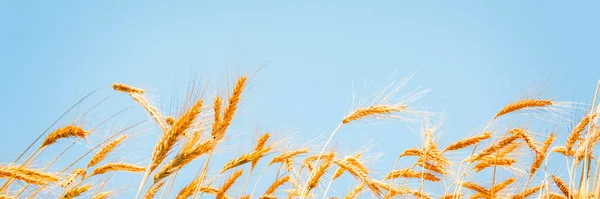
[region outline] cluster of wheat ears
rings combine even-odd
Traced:
[[[374,103],[354,108],[343,118],[324,145],[315,151],[308,148],[289,149],[277,144],[269,133],[264,133],[247,153],[240,155],[223,165],[211,165],[211,157],[228,132],[228,128],[234,119],[248,81],[247,76],[240,76],[226,96],[214,96],[208,103],[203,99],[191,99],[177,117],[165,116],[146,99],[144,90],[123,84],[112,84],[113,90],[127,94],[147,112],[162,133],[156,143],[147,165],[140,165],[124,162],[106,162],[106,158],[127,138],[126,129],[113,134],[60,170],[52,170],[53,160],[41,168],[36,168],[31,164],[43,151],[57,142],[84,140],[94,131],[74,124],[57,127],[41,134],[14,162],[0,165],[0,198],[22,198],[55,197],[68,199],[77,197],[98,199],[119,197],[118,191],[104,189],[110,178],[100,181],[93,179],[108,173],[122,172],[139,173],[141,181],[135,198],[189,198],[214,197],[218,199],[231,198],[312,198],[316,196],[327,198],[444,198],[600,198],[599,168],[600,158],[594,158],[594,150],[600,138],[600,129],[597,124],[600,107],[594,107],[595,100],[579,121],[572,121],[574,127],[567,132],[549,133],[542,138],[533,135],[526,125],[520,127],[518,123],[501,131],[491,127],[496,121],[509,115],[521,115],[526,112],[535,119],[542,114],[550,114],[551,110],[566,103],[546,99],[526,98],[508,104],[493,116],[489,124],[472,136],[441,146],[434,141],[434,130],[424,130],[421,147],[408,148],[399,155],[392,170],[379,175],[375,174],[375,168],[368,168],[362,159],[364,151],[343,155],[328,147],[336,132],[346,125],[362,120],[373,120],[389,118],[399,118],[410,111],[413,100],[419,97],[409,96],[395,103]],[[257,190],[256,186],[264,173],[253,183],[247,183],[260,161],[266,167],[280,166],[276,175],[271,176],[272,182],[260,182],[271,185],[265,190]],[[565,157],[566,174],[557,175],[544,167],[552,153]],[[332,184],[344,174],[353,177],[345,181],[356,186],[337,196],[327,195]],[[195,160],[203,160],[204,164],[192,179],[176,174]],[[404,168],[399,168],[398,159],[414,157],[417,161]],[[526,174],[512,171],[518,163],[525,166]],[[565,141],[555,141],[555,133],[569,135]],[[188,184],[182,188],[172,187],[176,180]],[[90,157],[86,166],[74,166],[86,157]],[[435,192],[427,188],[429,183],[442,187]],[[491,179],[491,183],[484,185],[473,179]],[[209,167],[221,168],[219,173],[209,174]],[[515,154],[518,149],[532,155],[525,159],[522,154]],[[457,161],[450,158],[452,154],[462,156]],[[507,175],[498,175],[500,170],[509,171]],[[249,176],[244,183],[243,175]]]

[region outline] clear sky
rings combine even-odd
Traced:
[[[1,161],[9,162],[64,111],[92,90],[118,81],[147,89],[155,104],[169,114],[172,93],[178,94],[194,74],[208,86],[209,94],[226,92],[224,82],[231,82],[236,75],[254,71],[268,63],[252,80],[244,99],[240,119],[230,133],[231,143],[222,148],[224,153],[238,155],[250,149],[247,140],[255,140],[259,132],[270,131],[282,138],[295,132],[297,145],[316,136],[327,136],[348,110],[348,101],[354,88],[360,88],[365,80],[372,82],[371,88],[382,88],[390,77],[399,79],[415,73],[405,92],[420,86],[433,89],[418,105],[430,111],[444,112],[446,119],[442,125],[444,140],[455,140],[468,134],[487,122],[504,105],[542,87],[546,91],[540,96],[565,101],[590,102],[600,74],[600,28],[598,24],[600,3],[596,1],[463,1],[381,1],[377,2],[321,1],[218,1],[207,3],[196,1],[172,1],[168,3],[153,1],[3,1],[0,5],[0,88],[4,94],[0,98],[0,137]],[[339,149],[352,152],[369,142],[377,144],[370,151],[383,154],[370,165],[384,171],[389,169],[398,154],[406,148],[415,146],[419,136],[404,124],[386,122],[379,125],[366,123],[358,124],[341,131],[335,142]],[[104,86],[100,93],[91,97],[74,114],[81,114],[107,96],[113,96],[84,118],[97,122],[122,108],[135,107],[126,113],[128,120],[118,120],[121,126],[102,128],[114,130],[145,118],[143,111],[124,95],[116,94]],[[147,152],[133,152],[124,145],[123,160],[144,164],[158,133],[148,125],[135,131],[137,142]],[[118,182],[135,188],[139,180],[134,174]],[[349,185],[340,185],[336,193],[344,193]],[[75,118],[71,115],[60,122],[65,125]],[[419,122],[407,125],[417,130]],[[572,125],[560,122],[559,127]]]

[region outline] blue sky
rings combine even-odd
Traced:
[[[598,57],[600,42],[598,2],[532,1],[399,2],[393,1],[368,2],[330,1],[256,1],[250,2],[224,1],[207,3],[196,1],[159,2],[155,1],[65,1],[61,2],[37,1],[0,2],[0,88],[4,94],[0,99],[1,136],[8,138],[0,141],[2,160],[8,162],[65,110],[92,90],[118,81],[147,89],[155,103],[165,112],[170,111],[171,96],[188,83],[189,77],[196,75],[208,83],[209,93],[225,93],[226,84],[236,75],[255,70],[268,63],[252,80],[243,105],[243,112],[232,133],[234,138],[255,139],[258,132],[271,131],[283,137],[294,132],[299,140],[310,140],[313,136],[328,135],[347,111],[351,92],[366,80],[375,88],[383,87],[389,78],[401,78],[415,73],[405,92],[420,86],[434,89],[418,104],[430,111],[444,112],[446,119],[443,124],[444,139],[455,140],[466,135],[488,121],[504,105],[519,98],[527,91],[547,90],[540,96],[563,101],[591,102],[600,73]],[[359,124],[342,131],[335,140],[338,147],[352,151],[370,142],[378,143],[371,150],[384,155],[371,165],[385,171],[403,149],[414,145],[419,136],[404,124],[385,122],[380,125]],[[116,94],[106,87],[75,112],[80,114],[106,96],[113,96],[96,109],[89,119],[96,122],[121,109],[135,105],[125,96]],[[142,147],[151,148],[157,134],[148,125],[137,132]],[[124,120],[117,120],[122,127],[146,116],[141,109],[134,107]],[[233,141],[224,149],[229,154],[242,154],[246,148],[232,146],[249,143]],[[149,153],[123,153],[124,160],[142,162]],[[67,117],[61,124],[69,123],[74,117]],[[408,125],[418,130],[420,123]],[[138,179],[128,177],[134,186]],[[572,125],[561,122],[560,127]],[[346,187],[340,187],[342,194]]]

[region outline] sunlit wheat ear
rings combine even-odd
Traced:
[[[483,134],[467,138],[461,140],[449,145],[443,152],[457,150],[462,149],[467,147],[478,143],[482,141],[483,140],[490,138],[492,134],[492,132],[484,132]]]
[[[293,158],[287,158],[284,163],[285,167],[287,172],[292,172],[294,168],[294,165]]]
[[[268,132],[264,134],[259,138],[255,147],[254,152],[258,152],[262,150],[264,147],[266,143],[270,137],[270,135]],[[258,158],[254,160],[253,160],[251,164],[251,169],[253,170],[258,162],[259,159]]]
[[[567,199],[567,197],[565,197],[557,193],[549,192],[548,193],[544,193],[540,198],[545,199]]]
[[[571,193],[571,192],[567,183],[566,183],[561,179],[553,175],[551,175],[552,178],[554,182],[559,189],[565,196],[569,197]]]
[[[356,187],[351,190],[344,198],[345,199],[355,199],[362,191],[364,187],[364,183],[359,183]]]
[[[425,161],[421,158],[420,158],[416,165],[421,167],[426,170],[438,173],[442,175],[448,174],[448,173],[442,166],[433,164],[430,163]]]
[[[202,100],[198,100],[195,104],[186,111],[174,124],[162,137],[158,142],[152,154],[151,163],[149,169],[150,171],[154,171],[158,166],[165,158],[174,146],[177,141],[190,127],[202,109]]]
[[[552,152],[559,153],[567,157],[575,155],[574,154],[574,152],[567,149],[566,147],[562,146],[556,146],[551,149]]]
[[[117,83],[113,83],[115,84],[112,84],[113,89],[116,91],[128,93],[131,93],[144,94],[145,91],[142,89],[136,88],[128,85]]]
[[[441,195],[439,199],[452,199],[459,198],[463,198],[464,194],[460,193],[462,194],[447,194],[442,196]]]
[[[272,195],[262,195],[264,196],[260,196],[259,199],[276,199],[278,198]]]
[[[159,190],[164,184],[164,182],[157,182],[159,183],[154,184],[146,193],[143,198],[146,199],[150,199],[154,198],[154,197]]]
[[[533,177],[533,176],[537,171],[543,162],[547,154],[549,148],[555,138],[555,134],[553,133],[551,133],[544,143],[540,151],[540,152],[535,154],[535,158],[530,168],[529,174],[530,174],[529,178]]]
[[[575,143],[581,135],[581,133],[595,116],[598,114],[594,113],[584,117],[579,123],[572,131],[568,137],[565,145],[568,150],[573,150],[573,145],[574,147]]]
[[[525,132],[523,129],[516,128],[510,130],[511,134],[507,137],[505,137],[497,143],[494,144],[484,149],[478,154],[471,158],[467,158],[472,162],[478,160],[483,157],[492,154],[492,153],[505,147],[513,142],[517,139],[521,137],[521,134]]]
[[[288,193],[288,197],[286,198],[291,199],[297,198],[294,196],[302,196],[301,191],[297,189],[289,189],[284,191],[287,193]],[[309,193],[305,195],[305,198],[314,198],[314,195]]]
[[[71,199],[77,197],[81,195],[85,192],[89,190],[91,187],[91,185],[89,184],[85,184],[85,185],[78,187],[73,188],[66,191],[65,194],[60,198],[65,199]]]
[[[476,192],[486,196],[490,195],[490,192],[488,190],[481,186],[477,184],[470,182],[463,182],[461,185],[461,186],[471,190],[476,191]]]
[[[517,160],[513,158],[501,157],[493,158],[495,157],[485,157],[487,158],[482,158],[479,163],[474,166],[474,170],[475,168],[476,172],[479,172],[486,168],[496,166],[505,166],[509,167],[513,165]]]
[[[399,158],[407,156],[416,156],[420,157],[423,156],[424,153],[423,152],[421,149],[413,148],[409,148],[407,149],[401,154],[400,154],[398,158]]]
[[[354,121],[362,119],[366,117],[383,117],[390,116],[394,113],[399,112],[406,109],[406,105],[375,105],[367,107],[359,108],[355,110],[346,116],[342,121],[343,125],[352,122],[350,121]]]
[[[317,186],[320,180],[324,175],[332,162],[333,161],[325,161],[317,168],[315,174],[310,176],[310,177],[308,180],[308,186],[305,195],[309,193],[313,189]]]
[[[287,159],[295,157],[295,156],[303,154],[308,152],[310,151],[306,148],[302,148],[294,151],[286,152],[280,154],[274,157],[269,163],[269,165],[276,163],[283,162]]]
[[[200,186],[202,180],[201,176],[199,176],[195,178],[191,182],[182,189],[180,191],[176,197],[176,199],[185,199],[192,195],[196,189],[196,188]]]
[[[216,199],[220,199],[225,198],[225,194],[227,191],[243,173],[243,170],[239,170],[235,172],[230,176],[221,187],[216,195]]]
[[[0,199],[15,199],[15,197],[4,194],[0,194]]]
[[[516,180],[516,178],[512,177],[502,182],[497,184],[490,188],[490,192],[494,193],[495,194],[499,192],[515,182]]]
[[[363,155],[360,153],[358,153],[353,156],[349,156],[344,158],[343,161],[345,161],[349,164],[361,170],[362,173],[368,174],[368,169],[367,169],[359,162],[355,159]],[[346,170],[342,167],[338,167],[340,168],[336,169],[332,177],[332,180],[334,180],[341,176],[344,172]],[[354,163],[349,162],[348,160],[349,158],[353,158]]]
[[[70,187],[77,178],[80,177],[84,178],[84,177],[86,174],[86,170],[82,168],[78,168],[78,169],[73,170],[71,174],[64,180],[60,183],[60,186],[64,188]]]
[[[504,107],[501,111],[498,112],[494,118],[497,118],[503,115],[520,110],[532,108],[540,108],[549,106],[553,105],[553,101],[551,100],[535,99],[524,99],[508,105]]]
[[[385,179],[406,178],[416,178],[421,179],[421,178],[428,181],[437,182],[441,179],[438,178],[434,175],[429,173],[421,172],[409,169],[399,169],[390,172],[386,175]]]
[[[519,134],[521,135],[521,138],[527,145],[535,154],[539,154],[540,153],[540,149],[538,147],[536,142],[528,133],[524,132]]]
[[[142,89],[140,89],[130,86],[122,84],[115,83],[114,85],[113,83],[113,89],[120,92],[124,92],[129,94],[135,102],[136,102],[146,110],[150,115],[157,123],[163,131],[167,131],[167,124],[163,117],[157,109],[149,104],[147,100],[144,96],[143,93],[144,93]]]
[[[105,192],[101,192],[96,194],[91,198],[94,199],[105,199],[109,197],[107,196],[110,196],[112,192],[111,191],[107,191]]]
[[[41,147],[45,147],[54,143],[58,140],[60,139],[67,138],[74,138],[85,139],[89,133],[89,132],[84,130],[80,127],[71,125],[67,125],[69,126],[62,127],[50,133],[45,139],[41,146]]]
[[[263,195],[270,195],[274,194],[274,193],[277,189],[279,187],[288,182],[291,178],[290,176],[286,176],[278,179],[274,182],[272,184],[265,192]]]
[[[214,140],[215,138],[216,140],[217,131],[219,130],[221,119],[221,111],[222,101],[221,97],[217,95],[214,100],[213,109],[214,118],[213,121],[211,134]]]
[[[94,166],[103,160],[104,160],[108,153],[109,153],[117,147],[121,142],[127,138],[127,135],[123,135],[119,137],[107,144],[102,148],[93,156],[88,164],[87,168]]]
[[[237,167],[253,161],[260,158],[266,154],[270,151],[272,146],[269,146],[264,148],[259,151],[256,151],[251,153],[245,154],[237,158],[231,160],[225,164],[220,173],[222,173],[226,171]]]
[[[192,148],[186,149],[188,150],[183,150],[179,153],[171,160],[167,163],[163,165],[159,171],[155,174],[154,178],[154,182],[157,182],[166,177],[179,170],[191,162],[198,157],[211,151],[216,145],[216,141],[210,139],[200,143]]]
[[[57,182],[59,178],[55,175],[39,170],[21,167],[19,166],[8,166],[10,167],[6,167],[0,168],[1,170],[6,172],[15,173],[19,175],[32,177],[32,178],[41,180],[49,183],[52,182]]]
[[[319,156],[319,154],[315,154],[317,155],[312,155],[307,157],[303,160],[302,167],[306,167],[311,171],[315,168],[312,168],[312,162],[317,160],[317,159]],[[321,155],[321,160],[328,161],[332,161],[335,156],[336,155],[334,151]]]
[[[512,199],[525,199],[525,198],[534,194],[539,191],[539,190],[543,188],[543,185],[540,185],[530,188],[527,189],[522,192],[516,194],[512,196]]]
[[[144,171],[146,169],[143,167],[126,163],[108,163],[106,164],[95,168],[91,175],[100,175],[108,172],[115,171],[122,171],[134,173],[139,173]]]
[[[29,173],[24,173],[17,167],[5,168],[7,167],[0,167],[0,178],[12,178],[30,184],[36,184],[40,185],[47,184],[52,182],[56,182],[58,180],[58,176],[34,175],[33,175]]]
[[[228,104],[224,111],[223,116],[215,130],[214,128],[212,134],[214,139],[221,140],[226,132],[227,129],[231,123],[235,114],[243,91],[245,87],[247,82],[247,76],[243,76],[238,79],[236,84],[229,98]]]
[[[355,168],[357,169],[362,173],[364,173],[368,175],[369,171],[368,170],[357,158],[353,157],[348,157],[345,161]]]

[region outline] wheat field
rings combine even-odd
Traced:
[[[429,90],[418,90],[402,94],[401,88],[405,81],[388,86],[374,100],[356,104],[339,122],[334,130],[325,136],[327,140],[315,147],[285,147],[294,140],[282,139],[264,131],[243,154],[231,154],[234,158],[223,164],[213,160],[228,151],[220,147],[228,144],[232,136],[229,127],[236,122],[251,78],[242,74],[227,88],[226,94],[210,96],[201,94],[203,88],[191,88],[184,102],[179,102],[178,114],[166,115],[147,97],[144,89],[118,83],[112,84],[113,91],[120,95],[128,95],[146,114],[144,121],[161,133],[152,145],[152,151],[135,151],[140,161],[109,158],[124,147],[128,140],[137,138],[127,130],[139,123],[131,123],[99,141],[90,141],[97,130],[74,117],[69,124],[52,125],[12,160],[0,165],[0,198],[94,198],[123,198],[122,192],[135,192],[135,198],[219,198],[297,198],[438,198],[442,199],[471,198],[571,198],[575,199],[600,198],[600,162],[596,145],[600,139],[598,116],[600,109],[595,97],[590,105],[536,96],[513,100],[489,115],[490,120],[470,136],[455,140],[440,140],[435,126],[425,125],[421,131],[421,143],[414,146],[402,146],[404,150],[385,153],[397,155],[395,165],[379,165],[375,168],[367,163],[368,149],[345,154],[332,145],[335,136],[349,136],[343,129],[348,125],[376,125],[376,120],[396,120],[401,123],[408,119],[426,122],[437,116],[414,106]],[[126,175],[133,186],[122,189],[111,185],[111,176]],[[565,120],[565,114],[575,109],[581,110],[583,116]],[[94,146],[87,150],[74,150],[70,147],[84,142]],[[78,154],[76,159],[58,158],[66,152]],[[69,143],[69,147],[60,150],[52,149],[58,143]],[[555,131],[556,125],[572,125],[572,129]],[[550,124],[545,126],[533,125],[538,119]],[[183,169],[194,171],[194,175],[179,174]],[[353,186],[345,190],[340,190],[338,183]],[[550,158],[559,165],[549,165]],[[264,172],[270,168],[277,172]],[[511,120],[524,117],[528,119],[524,120]],[[253,139],[233,136],[236,139]],[[399,93],[402,97],[392,97]]]

